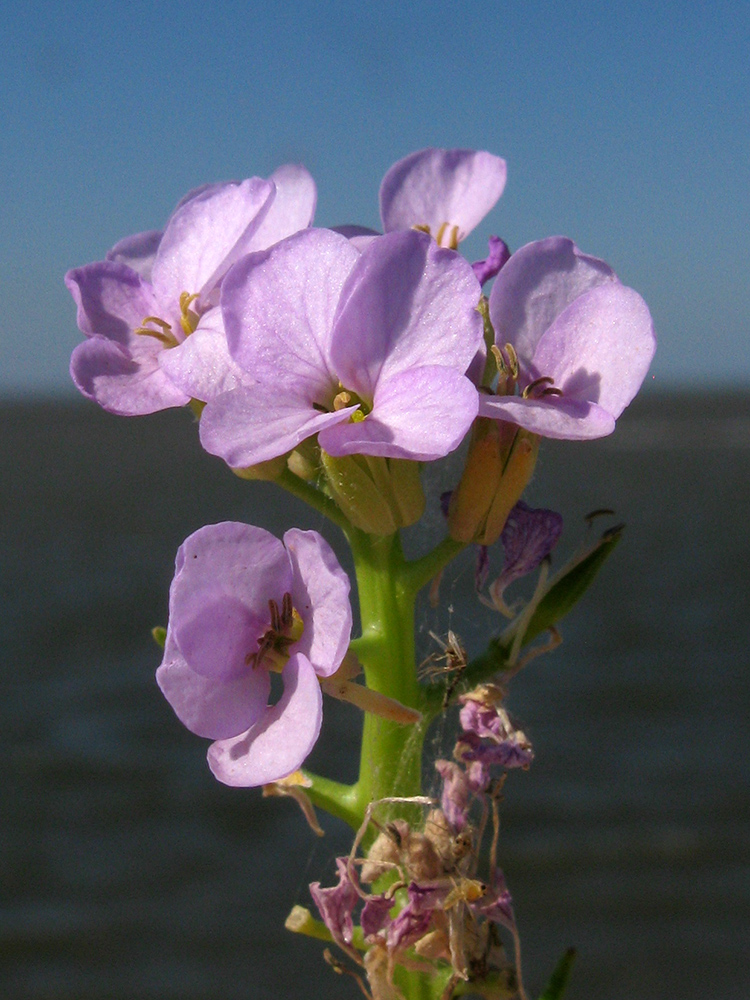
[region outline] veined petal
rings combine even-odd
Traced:
[[[319,735],[322,718],[322,696],[317,676],[309,660],[303,654],[294,654],[287,662],[282,672],[284,691],[282,697],[276,705],[268,707],[263,716],[241,736],[213,743],[208,752],[208,762],[211,770],[217,779],[228,785],[242,787],[253,787],[282,779],[299,768],[311,751]]]
[[[468,262],[453,251],[442,249],[425,233],[407,230],[390,233],[373,240],[357,260],[342,291],[331,342],[331,357],[334,369],[343,385],[366,399],[374,398],[379,379],[417,366],[434,365],[451,367],[463,375],[482,343],[482,320],[476,309],[481,295],[481,287]]]
[[[381,215],[386,232],[426,225],[435,237],[443,225],[458,227],[458,240],[464,239],[496,204],[504,189],[507,172],[505,161],[489,152],[458,149],[441,149],[429,148],[414,153],[399,161],[390,168],[383,179],[380,190]]]
[[[357,407],[349,407],[333,413],[321,413],[304,400],[273,388],[259,385],[251,388],[239,387],[210,400],[202,415],[200,425],[200,439],[203,446],[209,453],[220,456],[233,468],[245,468],[284,454],[297,446],[300,442],[331,425],[347,420]]]
[[[269,249],[244,258],[227,275],[222,287],[221,302],[229,350],[234,359],[259,382],[290,388],[311,402],[329,395],[337,380],[330,361],[330,339],[334,315],[344,282],[359,256],[344,237],[324,229],[305,229]]]
[[[228,521],[202,527],[188,537],[178,551],[175,576],[170,589],[169,627],[182,654],[192,670],[205,676],[227,677],[245,667],[245,656],[255,651],[257,640],[270,622],[269,599],[274,599],[280,607],[285,593],[290,591],[292,579],[291,565],[283,544],[273,535],[261,528],[237,522]]]
[[[220,308],[216,307],[201,317],[197,328],[182,344],[159,355],[160,366],[174,384],[191,397],[205,402],[238,386],[251,384],[252,380],[229,355]]]
[[[561,312],[581,294],[599,285],[617,280],[615,274],[604,261],[583,254],[570,239],[562,237],[552,237],[525,245],[513,254],[497,276],[489,297],[490,317],[495,330],[496,342],[501,349],[507,343],[512,343],[523,364],[530,361],[534,355],[539,340]]]
[[[245,251],[250,252],[266,249],[283,239],[312,225],[316,206],[317,194],[315,182],[309,172],[300,164],[285,164],[278,168],[269,178],[276,188],[276,194],[265,217],[251,239]]]
[[[105,337],[94,336],[79,344],[71,354],[70,373],[74,383],[83,395],[96,402],[110,413],[126,416],[150,414],[166,408],[186,405],[190,398],[173,384],[159,366],[161,346],[151,338],[142,338],[152,341],[135,356],[124,346]]]
[[[177,303],[182,292],[207,294],[215,287],[231,265],[243,254],[270,207],[275,191],[273,183],[259,178],[251,178],[247,180],[210,186],[183,203],[170,218],[153,264],[152,277],[155,293],[160,301]]]
[[[534,399],[515,396],[489,396],[479,394],[479,415],[511,422],[544,437],[567,440],[586,440],[606,436],[615,429],[615,417],[595,403],[555,396]]]
[[[333,456],[361,454],[425,461],[435,460],[453,451],[460,443],[477,414],[478,393],[469,380],[454,369],[436,366],[424,366],[399,373],[384,380],[379,384],[372,411],[363,421],[338,425],[320,433],[319,440],[322,448]]]
[[[304,629],[301,639],[294,646],[295,652],[303,653],[311,662],[318,676],[330,676],[338,669],[348,648],[352,625],[352,614],[349,600],[350,582],[328,543],[316,531],[304,531],[295,528],[286,532],[283,539],[291,562],[293,574],[292,603],[303,619]]]
[[[144,339],[133,334],[147,316],[159,314],[159,306],[151,287],[138,273],[125,264],[115,261],[100,261],[69,271],[65,277],[65,283],[77,305],[77,323],[81,331],[88,336],[100,335],[121,344],[133,346]],[[161,317],[168,321],[170,317]]]
[[[118,242],[106,255],[106,260],[119,262],[126,265],[136,272],[146,281],[150,281],[153,262],[163,234],[161,230],[152,230],[128,236]]]
[[[635,396],[647,372],[655,351],[655,340],[652,320],[647,306],[639,294],[617,282],[608,282],[582,294],[561,313],[540,340],[533,358],[534,366],[541,374],[549,374],[565,398],[593,401],[617,418]]]
[[[156,673],[157,683],[181,722],[194,734],[212,739],[226,739],[243,733],[262,716],[266,708],[270,691],[270,678],[267,670],[245,670],[242,674],[224,678],[202,675],[191,670],[181,653],[172,635],[168,634],[163,661]]]

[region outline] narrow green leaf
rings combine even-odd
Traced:
[[[625,525],[619,525],[604,533],[595,545],[574,559],[558,573],[530,620],[523,639],[524,645],[560,621],[580,599],[591,584],[604,563],[619,541]]]
[[[546,988],[538,1000],[561,1000],[568,983],[576,953],[575,948],[569,948],[563,955],[557,964]]]

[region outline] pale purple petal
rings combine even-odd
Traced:
[[[292,573],[287,554],[280,540],[263,529],[238,522],[229,521],[202,527],[188,537],[179,549],[176,563],[177,569],[170,591],[170,609],[169,624],[181,652],[192,669],[205,676],[226,676],[246,668],[245,657],[257,650],[257,640],[270,623],[269,599],[274,599],[280,608],[284,593],[291,590]]]
[[[126,265],[136,272],[146,281],[150,281],[153,262],[163,234],[161,230],[151,230],[126,237],[113,246],[106,256],[106,260],[119,262]]]
[[[283,538],[292,567],[293,577],[291,592],[293,605],[303,620],[304,630],[301,638],[293,647],[294,651],[302,653],[310,660],[318,676],[330,676],[338,669],[348,648],[352,625],[352,617],[349,599],[350,581],[327,542],[316,531],[304,531],[295,528],[286,532]]]
[[[320,432],[319,439],[321,446],[331,455],[363,454],[426,461],[443,457],[459,446],[477,413],[478,395],[474,386],[459,372],[445,367],[425,366],[386,376],[377,388],[372,412],[362,421],[342,423]]]
[[[334,315],[344,282],[359,256],[344,237],[323,229],[306,229],[265,251],[248,256],[233,268],[223,283],[221,300],[229,350],[234,359],[259,382],[294,390],[294,394],[326,405],[337,382],[330,360],[329,348]]]
[[[374,237],[382,234],[377,231],[367,227],[355,224],[344,224],[330,227],[332,231],[336,232],[344,236],[349,240],[364,238]]]
[[[211,454],[221,456],[232,468],[245,468],[285,454],[309,437],[336,423],[347,421],[357,407],[349,407],[333,413],[320,413],[305,401],[276,389],[259,385],[250,389],[240,387],[210,400],[202,414],[199,431],[202,446]]]
[[[489,252],[487,258],[473,263],[472,268],[481,285],[497,275],[510,258],[511,254],[507,244],[500,238],[496,236],[489,236]]]
[[[540,374],[553,376],[555,385],[563,392],[561,399],[572,398],[596,403],[616,419],[637,393],[647,372],[655,350],[655,341],[650,313],[644,301],[637,292],[615,281],[582,294],[561,313],[540,340],[533,358],[533,365]]]
[[[315,183],[309,172],[300,164],[285,164],[278,168],[268,179],[275,185],[276,193],[267,213],[245,249],[245,253],[266,249],[283,239],[311,225],[314,217],[317,195]]]
[[[253,787],[275,781],[287,776],[299,768],[311,751],[319,735],[322,717],[322,695],[317,676],[310,662],[301,653],[290,656],[281,673],[285,691],[276,705],[268,707],[261,719],[244,734],[231,739],[218,741],[209,748],[208,755],[209,766],[217,779],[228,785],[243,787]]]
[[[241,181],[210,186],[181,205],[170,218],[153,264],[152,279],[156,295],[161,301],[177,303],[183,290],[191,294],[210,292],[229,268],[245,251],[271,204],[275,191],[274,184],[259,177]]]
[[[539,399],[504,396],[487,396],[479,394],[479,415],[512,422],[532,432],[548,438],[568,440],[590,440],[611,434],[615,427],[615,417],[596,404],[557,396],[549,396]]]
[[[560,237],[553,237],[528,244],[515,252],[500,272],[492,288],[489,298],[490,317],[496,333],[496,343],[501,347],[511,342],[522,361],[531,359],[540,339],[561,312],[580,295],[594,287],[617,280],[615,274],[604,261],[583,254],[570,239]]]
[[[229,355],[223,324],[221,310],[217,306],[201,317],[196,330],[179,346],[161,353],[159,357],[160,366],[172,383],[191,397],[205,402],[238,386],[252,384],[251,376],[244,372]]]
[[[159,367],[159,358],[162,347],[153,338],[143,337],[143,341],[150,341],[150,351],[145,345],[136,358],[123,346],[105,337],[94,336],[78,345],[71,354],[70,373],[75,384],[84,396],[95,401],[108,412],[122,416],[145,415],[170,407],[184,406],[190,398],[173,384]]]
[[[357,260],[342,292],[331,343],[331,356],[334,369],[344,386],[355,390],[365,399],[372,400],[379,379],[416,366],[435,365],[451,367],[463,375],[483,341],[482,319],[476,309],[481,295],[481,288],[468,262],[452,251],[439,248],[426,234],[408,230],[387,234],[374,240]]]
[[[65,277],[65,283],[77,304],[77,323],[81,331],[88,336],[99,335],[132,348],[145,341],[151,341],[152,346],[157,342],[153,339],[133,334],[133,330],[140,326],[145,318],[151,315],[160,315],[169,322],[169,317],[164,317],[151,288],[134,270],[122,263],[114,261],[99,261],[80,268],[70,270]]]
[[[495,205],[504,190],[507,172],[505,161],[487,152],[457,149],[439,149],[429,148],[414,153],[399,161],[390,168],[383,179],[380,190],[381,215],[386,232],[421,225],[429,226],[435,236],[442,225],[457,226],[459,240],[465,238]]]
[[[223,679],[201,675],[190,669],[175,642],[173,633],[169,630],[162,663],[156,673],[157,683],[181,722],[196,735],[213,739],[225,739],[241,734],[260,718],[265,711],[270,691],[270,678],[267,670],[246,670],[240,675]]]

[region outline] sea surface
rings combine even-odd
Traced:
[[[0,998],[15,1000],[339,1000],[360,996],[354,981],[338,977],[322,962],[320,945],[284,932],[283,920],[294,903],[309,905],[308,882],[332,883],[334,855],[348,850],[349,834],[342,825],[324,818],[325,839],[312,836],[292,803],[218,785],[205,764],[206,742],[182,729],[153,682],[160,656],[149,629],[166,621],[167,596],[177,545],[201,524],[234,518],[281,532],[292,524],[324,530],[345,560],[345,550],[318,517],[267,484],[242,482],[198,446],[196,425],[186,410],[133,419],[114,418],[82,403],[0,405]],[[557,562],[586,538],[585,513],[611,507],[627,531],[596,583],[563,626],[563,646],[528,666],[513,683],[509,705],[534,744],[537,758],[529,771],[510,775],[502,808],[501,858],[522,932],[525,976],[530,995],[537,997],[558,957],[571,944],[579,951],[568,1000],[746,1000],[750,995],[750,603],[750,395],[710,393],[657,394],[650,386],[607,440],[583,444],[545,442],[528,502],[560,509],[566,522]],[[473,653],[499,621],[472,596],[473,560],[469,553],[443,583],[440,608],[419,610],[420,650],[430,653],[429,631],[457,631]],[[354,777],[359,721],[354,709],[326,705],[326,727],[310,766],[346,781]],[[426,525],[407,540],[415,552],[437,538],[443,528],[434,502]],[[434,493],[451,482],[451,467],[427,478]]]

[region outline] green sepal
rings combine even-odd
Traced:
[[[161,626],[156,626],[151,631],[151,635],[158,646],[163,650],[165,645],[167,630]]]
[[[594,545],[575,557],[554,577],[529,622],[522,640],[524,645],[555,625],[566,615],[581,598],[593,581],[607,558],[615,548],[621,537],[624,527],[622,523],[606,531]]]
[[[558,962],[546,987],[538,1000],[561,1000],[568,983],[571,974],[572,966],[576,956],[576,950],[571,947],[566,951]]]

